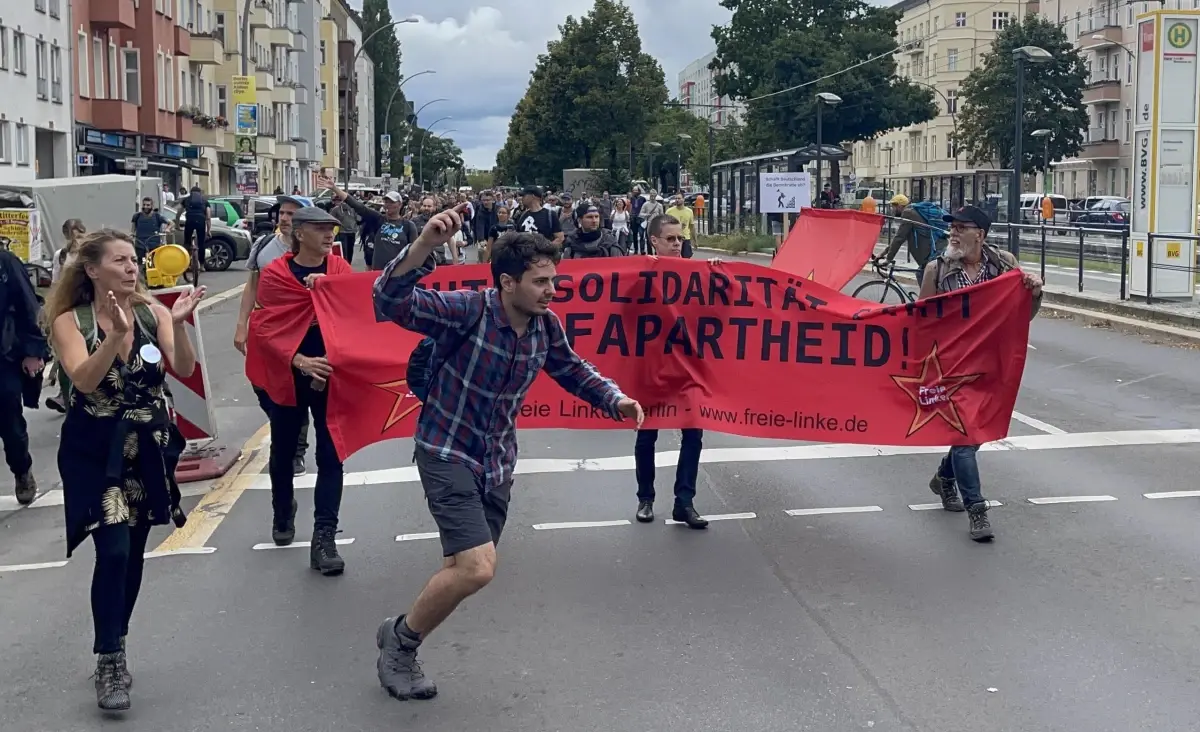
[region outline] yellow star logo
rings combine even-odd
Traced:
[[[911,436],[935,418],[940,417],[951,427],[965,436],[966,431],[953,397],[967,384],[974,382],[984,375],[979,373],[959,376],[945,376],[938,353],[938,347],[935,342],[929,354],[922,360],[919,377],[892,375],[892,379],[914,402],[916,411],[906,437]]]
[[[383,433],[420,408],[421,404],[415,398],[408,389],[406,379],[372,385],[396,397],[382,429]],[[413,405],[405,407],[404,401],[411,396],[415,402]]]

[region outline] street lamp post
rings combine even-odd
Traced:
[[[410,146],[412,134],[412,131],[418,124],[420,113],[429,106],[436,103],[447,101],[447,98],[436,98],[424,104],[414,112],[413,117],[409,125],[409,133],[406,137],[406,155],[411,152]]]
[[[418,179],[423,190],[424,179],[423,178],[423,149],[426,140],[431,137],[437,137],[441,138],[446,135],[456,131],[456,129],[452,129],[434,134],[427,134],[422,136],[422,140],[419,149],[419,174]],[[431,128],[437,121],[430,125]],[[425,132],[428,133],[429,129],[428,127]],[[449,119],[448,117],[442,119]]]
[[[682,158],[682,149],[684,141],[690,141],[692,138],[688,133],[679,133],[678,136],[680,144],[677,150],[677,162],[676,175],[677,193],[682,194],[681,162]]]
[[[410,80],[419,76],[437,73],[433,70],[424,70],[403,79],[396,89],[392,92],[385,110],[384,125],[384,134],[390,134],[390,114],[393,102],[404,85]]]
[[[343,185],[348,188],[349,184],[349,169],[351,142],[352,138],[349,128],[349,107],[354,101],[348,92],[347,98],[341,109],[341,128],[345,137],[344,151],[342,155],[343,177]],[[373,38],[384,30],[392,29],[399,25],[419,22],[417,18],[405,18],[380,27],[364,38],[353,57],[346,71],[348,81],[354,81],[357,60],[364,51],[366,46]],[[350,93],[356,89],[357,84],[348,84]],[[248,18],[244,23],[244,27],[248,27]],[[246,61],[243,56],[243,67]],[[247,8],[249,5],[249,0],[247,0]]]
[[[1051,192],[1049,173],[1049,141],[1052,131],[1048,129],[1039,129],[1032,132],[1031,136],[1035,138],[1042,138],[1044,143],[1043,180],[1043,193],[1048,196]]]
[[[649,182],[651,188],[656,190],[658,188],[656,171],[654,167],[654,149],[661,148],[663,144],[656,142],[648,142],[647,144],[650,149],[648,154],[649,174],[650,179]]]
[[[822,194],[822,168],[823,146],[823,131],[822,108],[825,104],[834,108],[842,102],[841,98],[831,93],[823,92],[817,94],[816,117],[816,150],[816,191],[819,201]]]
[[[1013,166],[1008,203],[1008,229],[1009,249],[1012,254],[1019,258],[1019,230],[1017,226],[1019,222],[1023,151],[1025,65],[1029,63],[1045,63],[1052,60],[1051,54],[1044,49],[1034,46],[1022,46],[1012,51],[1016,66],[1015,115],[1015,131],[1013,157]]]

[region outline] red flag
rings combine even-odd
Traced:
[[[830,209],[804,208],[788,236],[774,258],[772,268],[840,290],[856,276],[871,257],[880,234],[884,220],[882,216],[846,209]]]
[[[288,265],[294,254],[290,252],[270,263],[260,274],[256,296],[256,308],[250,315],[245,369],[250,384],[265,390],[276,404],[292,406],[296,404],[295,388],[292,372],[291,361],[316,316],[312,292],[297,280]],[[342,257],[330,257],[326,258],[328,275],[348,274],[352,271],[350,266]]]
[[[559,290],[553,306],[577,352],[643,404],[648,416],[646,426],[658,428],[696,427],[744,436],[829,442],[904,445],[977,444],[1006,437],[1025,362],[1031,299],[1015,272],[987,283],[906,306],[871,306],[812,281],[790,279],[774,270],[747,263],[629,257],[603,260],[606,272],[595,272],[596,261],[566,261],[559,267]],[[314,290],[316,306],[334,373],[329,382],[329,425],[342,459],[371,443],[413,435],[419,404],[405,386],[406,361],[420,336],[375,320],[371,295],[372,273],[322,279]],[[629,429],[629,425],[607,420],[542,376],[531,388],[517,422],[521,428]],[[440,290],[485,288],[491,281],[486,265],[441,267],[422,283]]]

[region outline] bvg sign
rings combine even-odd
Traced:
[[[1192,32],[1189,26],[1184,23],[1180,22],[1172,25],[1168,30],[1167,34],[1167,39],[1171,46],[1177,49],[1183,49],[1190,45],[1192,38]]]

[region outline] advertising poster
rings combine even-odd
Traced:
[[[31,216],[33,212],[28,209],[7,209],[0,209],[0,238],[6,240],[8,250],[17,256],[21,261],[26,263],[30,262],[31,237]]]

